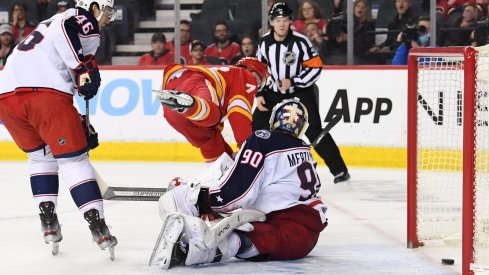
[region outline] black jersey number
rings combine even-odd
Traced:
[[[27,51],[31,50],[44,39],[44,37],[40,32],[36,31],[34,31],[28,36],[18,44],[17,49],[21,51]]]
[[[316,176],[315,171],[311,163],[307,162],[303,162],[300,166],[297,167],[297,173],[301,183],[300,187],[304,190],[306,190],[310,191],[310,195],[306,197],[301,196],[299,201],[305,201],[311,198],[316,195],[319,190],[320,184],[316,187],[317,180]]]

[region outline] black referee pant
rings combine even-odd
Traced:
[[[318,137],[322,129],[321,119],[313,87],[312,86],[305,89],[297,90],[292,94],[280,94],[270,91],[265,91],[263,94],[266,102],[266,106],[269,111],[262,112],[256,108],[253,115],[252,127],[254,131],[261,129],[270,129],[269,121],[273,107],[285,99],[296,97],[305,105],[308,111],[309,119],[309,127],[305,134],[311,143]],[[329,132],[314,149],[323,160],[324,160],[330,171],[334,176],[342,172],[346,172],[348,171],[338,147]]]

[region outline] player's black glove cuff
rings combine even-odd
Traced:
[[[257,91],[255,95],[255,97],[258,97],[263,96],[263,90],[259,91]]]
[[[98,138],[98,134],[95,130],[93,126],[90,123],[89,128],[87,128],[86,123],[86,115],[80,115],[80,117],[83,129],[84,129],[85,135],[87,142],[88,146],[88,150],[96,149],[95,148],[99,146]]]
[[[78,88],[78,92],[80,96],[84,96],[86,100],[93,98],[97,93],[100,85],[101,79],[99,71],[98,66],[93,56],[87,56],[87,60],[79,64],[77,68],[75,68],[76,80],[76,84]]]
[[[265,93],[273,92],[269,86],[264,86],[262,89],[256,92],[255,97],[264,96],[264,92]]]

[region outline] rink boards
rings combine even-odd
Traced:
[[[323,122],[338,114],[343,116],[343,120],[331,131],[347,163],[352,166],[379,167],[406,167],[407,83],[407,68],[403,66],[336,66],[325,68],[318,81],[320,114]],[[151,89],[160,89],[163,69],[152,67],[111,66],[101,68],[102,83],[98,95],[91,100],[90,110],[91,120],[99,134],[101,145],[90,154],[92,158],[98,160],[165,161],[202,161],[198,150],[186,142],[185,138],[168,125],[163,116],[162,109]],[[25,154],[16,148],[4,126],[0,123],[0,160],[26,159]],[[75,106],[84,113],[84,101],[76,95]],[[227,127],[224,131],[225,139],[234,144],[231,130]]]

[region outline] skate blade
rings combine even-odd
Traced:
[[[109,259],[112,261],[114,261],[115,257],[114,253],[115,249],[114,248],[117,244],[118,243],[116,238],[113,236],[109,236],[111,237],[107,240],[99,244],[99,246],[102,250],[106,250],[104,249],[108,248],[109,255]]]
[[[59,254],[59,242],[51,242],[52,244],[52,255],[54,256]]]
[[[109,259],[112,261],[114,261],[115,257],[114,252],[114,246],[110,246],[112,247],[109,247]]]
[[[161,269],[165,270],[170,268],[170,265],[173,248],[179,239],[183,230],[184,224],[183,218],[178,214],[171,214],[167,216],[152,253],[149,263],[150,266],[157,265]]]

